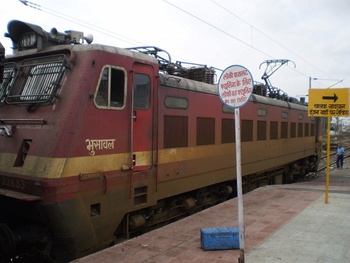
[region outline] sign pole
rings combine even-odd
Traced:
[[[308,115],[312,117],[327,117],[327,155],[326,174],[325,197],[325,202],[327,205],[328,201],[329,184],[330,176],[330,132],[331,116],[344,116],[348,117],[350,114],[350,88],[339,88],[337,89],[309,89]]]
[[[330,123],[331,117],[329,113],[328,115],[327,122],[327,153],[326,176],[325,196],[325,202],[327,205],[328,201],[328,196],[329,186],[330,168]]]
[[[241,131],[240,124],[240,110],[239,108],[235,108],[235,128],[236,150],[236,173],[237,185],[238,207],[238,212],[239,230],[239,234],[240,254],[239,263],[245,263],[244,256],[245,241],[244,234],[244,227],[243,210],[243,206],[242,183],[241,160],[241,136],[240,129]]]
[[[238,260],[239,263],[245,263],[244,254],[244,232],[243,209],[242,179],[241,160],[241,145],[240,108],[244,106],[249,100],[254,88],[254,84],[252,76],[248,69],[239,65],[233,65],[225,69],[220,78],[218,85],[218,93],[223,103],[230,107],[235,109],[235,134],[236,156],[236,178],[237,186],[238,208],[239,234],[240,256]]]

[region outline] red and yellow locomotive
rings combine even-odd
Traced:
[[[14,54],[5,58],[3,80],[0,89],[0,248],[0,263],[26,257],[38,257],[46,261],[65,262],[95,252],[121,240],[222,201],[235,192],[235,135],[233,110],[222,104],[217,94],[217,86],[213,84],[214,71],[204,66],[187,69],[160,56],[162,50],[152,47],[125,49],[90,43],[91,39],[80,32],[70,31],[59,33],[55,29],[48,33],[38,26],[15,20],[8,24],[8,36],[13,41]],[[243,190],[247,191],[265,184],[290,182],[316,169],[320,149],[318,119],[307,117],[307,107],[300,104],[270,98],[254,94],[241,112],[242,164]]]

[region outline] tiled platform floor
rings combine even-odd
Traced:
[[[270,186],[263,187],[244,195],[245,255],[245,262],[249,263],[278,262],[310,262],[298,258],[297,255],[301,255],[308,260],[312,260],[307,253],[317,254],[317,251],[312,251],[312,246],[303,243],[311,244],[310,239],[319,240],[318,233],[319,231],[323,241],[328,238],[336,243],[337,239],[330,233],[320,233],[320,229],[328,222],[328,230],[339,233],[344,226],[344,220],[339,223],[335,220],[341,220],[343,212],[350,215],[350,175],[347,169],[332,171],[329,192],[329,204],[324,204],[324,175],[312,181],[290,185]],[[237,262],[241,251],[235,250],[203,251],[200,242],[200,228],[233,227],[238,227],[238,216],[237,199],[233,199],[187,218],[102,251],[75,261],[87,263],[94,262],[143,262],[147,263],[212,262]],[[343,262],[331,256],[332,261],[323,261],[322,257],[317,257],[322,261],[309,261],[317,263],[334,262]],[[339,242],[347,241],[347,245],[350,246],[350,239],[340,238]],[[341,255],[345,258],[349,252],[347,251]],[[326,248],[322,247],[322,254],[326,253]],[[309,252],[302,252],[304,248],[309,248]],[[293,261],[286,261],[289,257]],[[349,204],[345,207],[344,202]],[[333,203],[337,203],[337,208]],[[350,222],[349,217],[346,222]],[[331,228],[332,224],[335,229]]]

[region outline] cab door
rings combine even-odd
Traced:
[[[134,65],[133,76],[133,106],[132,110],[133,118],[133,130],[132,132],[133,144],[132,148],[133,152],[132,156],[133,160],[133,171],[138,171],[151,169],[153,157],[153,148],[152,150],[153,142],[153,113],[154,101],[153,97],[154,83],[154,71],[152,67],[148,65],[138,63]]]

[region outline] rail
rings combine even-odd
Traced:
[[[327,155],[323,156],[322,157],[319,164],[318,172],[320,172],[326,169],[327,167],[327,162],[326,164]],[[330,166],[335,165],[337,157],[336,152],[330,154]],[[347,152],[350,152],[350,147],[346,147],[345,149],[344,160],[350,157],[350,153]]]

